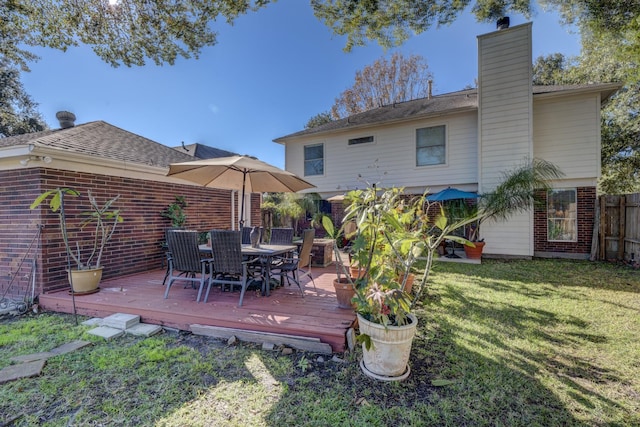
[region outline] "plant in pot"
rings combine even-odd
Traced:
[[[470,224],[468,238],[471,243],[464,246],[467,258],[480,258],[485,244],[484,239],[479,237],[480,225],[487,220],[499,221],[508,219],[512,214],[526,211],[539,201],[535,196],[541,190],[545,191],[549,189],[551,180],[560,178],[563,174],[557,166],[545,160],[535,158],[531,160],[524,160],[521,164],[510,170],[503,172],[501,181],[493,191],[479,195],[477,206],[469,212],[467,218],[476,218]]]
[[[359,279],[348,278],[355,291],[352,301],[356,311],[360,332],[357,340],[362,343],[363,354],[361,370],[370,377],[387,381],[402,380],[410,374],[408,360],[418,320],[412,309],[420,299],[429,275],[437,248],[444,239],[449,239],[465,244],[465,238],[449,234],[454,230],[467,224],[474,219],[466,219],[460,222],[449,224],[442,208],[435,217],[427,215],[429,204],[424,196],[415,196],[410,199],[404,195],[402,188],[379,189],[374,185],[362,190],[350,191],[345,198],[349,204],[346,209],[343,224],[353,221],[356,225],[356,231],[351,248],[351,257],[364,273]],[[425,258],[426,264],[412,297],[407,291],[408,273],[415,271],[414,266],[419,258]],[[326,220],[325,229],[332,231],[332,225]]]
[[[345,233],[344,227],[339,228],[335,227],[330,217],[325,215],[321,221],[326,233],[326,237],[333,240],[333,252],[335,260],[336,270],[336,277],[333,282],[339,308],[349,309],[353,309],[352,301],[355,291],[355,287],[354,278],[347,267],[338,243],[342,238]]]
[[[106,201],[103,205],[99,204],[95,196],[88,190],[88,199],[91,210],[80,213],[83,218],[78,224],[79,230],[75,233],[69,229],[70,221],[67,217],[65,209],[65,196],[76,197],[81,196],[77,190],[70,188],[58,188],[44,192],[38,196],[31,205],[30,209],[35,209],[49,198],[49,209],[58,215],[60,229],[69,262],[68,276],[73,294],[85,294],[97,291],[102,274],[101,262],[105,247],[111,239],[119,223],[124,222],[119,210],[111,206],[119,199],[120,195]],[[79,239],[72,243],[72,234],[78,235],[88,227],[91,233],[83,243]],[[75,264],[75,268],[70,268],[71,260]]]

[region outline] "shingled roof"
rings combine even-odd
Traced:
[[[478,110],[478,97],[477,88],[464,90],[387,105],[360,113],[341,119],[274,139],[274,142],[281,143],[288,139],[310,135],[328,133],[404,121],[460,112]],[[533,95],[590,91],[602,91],[604,100],[617,90],[619,84],[594,84],[589,85],[539,86],[533,86]]]
[[[89,155],[96,157],[167,168],[170,163],[185,162],[193,160],[191,156],[149,139],[119,128],[103,121],[95,121],[68,128],[51,130],[0,138],[0,148],[27,145],[50,148],[69,153]]]
[[[226,150],[224,150],[198,143],[191,144],[187,144],[182,146],[172,147],[177,151],[190,156],[197,159],[206,159],[213,158],[226,157],[238,155],[238,153],[231,152]]]

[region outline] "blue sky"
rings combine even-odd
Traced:
[[[217,22],[218,44],[203,50],[199,60],[179,59],[174,66],[149,64],[144,67],[111,67],[98,59],[88,47],[73,48],[65,52],[41,49],[36,51],[42,60],[30,65],[32,71],[22,76],[25,89],[39,105],[39,110],[50,127],[59,127],[54,114],[62,109],[76,114],[78,124],[101,120],[169,146],[199,142],[207,145],[254,156],[280,167],[284,167],[284,148],[271,140],[301,130],[312,116],[329,109],[338,95],[353,84],[355,73],[384,55],[389,56],[394,50],[385,51],[375,43],[344,53],[344,38],[335,36],[313,14],[308,1],[280,0],[257,12],[242,17],[232,26]],[[416,54],[424,57],[434,75],[434,94],[456,91],[474,82],[477,75],[477,35],[495,31],[495,24],[479,24],[467,13],[450,26],[435,28],[412,38],[398,49],[406,56]],[[579,35],[568,27],[560,25],[558,16],[539,9],[533,18],[533,57],[559,52],[571,56],[580,53]],[[523,17],[511,15],[511,26],[527,22]]]

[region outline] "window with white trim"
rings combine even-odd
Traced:
[[[573,242],[577,241],[577,189],[550,189],[547,194],[547,241],[564,241]]]
[[[446,125],[440,125],[431,127],[416,129],[416,166],[424,166],[444,164],[446,163]]]
[[[313,145],[304,146],[304,176],[324,175],[324,144],[315,144]]]

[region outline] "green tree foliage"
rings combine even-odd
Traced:
[[[103,60],[113,66],[124,65],[144,65],[148,59],[159,65],[165,63],[173,64],[178,56],[186,58],[197,57],[203,47],[217,44],[216,34],[209,24],[222,19],[231,24],[239,16],[269,4],[272,0],[172,0],[158,1],[136,0],[118,0],[111,2],[104,0],[5,0],[0,3],[0,32],[3,36],[0,43],[0,55],[26,70],[28,62],[36,59],[35,55],[27,50],[28,46],[42,46],[63,50],[81,43],[91,46],[94,52]]]
[[[20,75],[19,70],[7,66],[7,60],[2,60],[0,64],[0,137],[16,135],[44,130],[48,128],[37,109],[37,105],[24,90],[23,86],[20,80]]]
[[[381,58],[357,72],[353,86],[342,92],[335,102],[331,109],[331,115],[335,120],[385,105],[402,102],[427,96],[428,92],[428,83],[433,77],[424,58],[418,55],[413,55],[405,57],[397,51],[389,59]]]
[[[27,49],[31,46],[43,46],[63,50],[81,43],[91,46],[97,55],[111,65],[144,65],[148,59],[158,64],[173,64],[177,57],[197,58],[202,48],[217,44],[217,34],[211,25],[215,22],[224,21],[230,25],[240,16],[267,6],[276,0],[168,0],[158,1],[136,0],[7,0],[0,2],[0,56],[24,68],[37,57]],[[413,33],[418,34],[432,27],[451,23],[469,7],[479,21],[494,21],[500,17],[515,12],[528,18],[533,15],[536,2],[529,0],[397,0],[310,0],[315,16],[336,34],[347,36],[345,51],[364,44],[370,39],[385,47],[398,46]],[[640,2],[624,0],[597,1],[593,0],[538,0],[542,7],[557,9],[565,22],[584,24],[588,23],[592,31],[624,35],[624,38],[636,42],[624,46],[625,55],[640,56],[639,29]]]
[[[305,129],[309,129],[317,127],[333,121],[332,117],[330,112],[326,111],[318,114],[309,119],[305,126]]]

